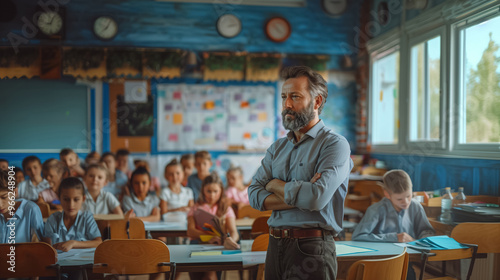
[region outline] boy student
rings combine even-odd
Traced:
[[[5,159],[0,159],[0,170],[7,171],[8,171],[8,161]]]
[[[120,172],[124,174],[128,177],[129,179],[132,171],[129,168],[129,151],[126,149],[119,149],[116,153],[116,166],[117,172]]]
[[[15,240],[15,243],[27,242],[31,242],[35,233],[40,241],[43,238],[44,226],[42,215],[39,207],[34,202],[23,199],[19,199],[14,201],[16,192],[14,186],[9,185],[8,173],[4,171],[0,170],[0,243],[7,243],[12,244]],[[14,211],[9,211],[9,205],[14,207]],[[10,233],[14,230],[14,234]],[[14,202],[14,205],[10,204]]]
[[[383,178],[383,187],[385,196],[382,200],[368,208],[365,214],[353,233],[352,240],[359,241],[401,242],[409,242],[431,235],[435,233],[427,218],[424,210],[420,203],[414,201],[412,204],[412,183],[410,177],[405,171],[396,169],[386,173]]]
[[[110,152],[106,152],[102,154],[100,161],[106,167],[108,172],[107,175],[107,184],[104,188],[104,190],[111,193],[117,197],[121,197],[122,192],[124,187],[128,181],[128,177],[124,174],[120,172],[117,172],[116,165],[116,159],[114,154]]]
[[[37,200],[40,192],[50,187],[49,183],[44,179],[42,177],[42,166],[41,162],[39,158],[35,156],[29,156],[24,159],[23,158],[22,167],[29,179],[22,182],[18,185],[19,198],[23,198],[29,200]]]
[[[112,194],[103,190],[104,187],[107,183],[108,169],[102,165],[92,164],[87,169],[84,178],[84,182],[87,189],[86,197],[81,210],[93,212],[91,214],[118,214],[123,215],[118,199]]]
[[[83,169],[80,165],[80,160],[78,156],[72,149],[68,148],[65,148],[60,151],[59,157],[60,155],[60,160],[69,168],[70,172],[70,176],[84,177],[85,172]]]
[[[205,151],[199,151],[194,154],[195,162],[194,166],[198,172],[189,176],[186,187],[191,188],[193,192],[194,197],[194,201],[198,200],[199,195],[202,185],[203,180],[210,174],[210,169],[212,165],[211,156],[209,152]]]

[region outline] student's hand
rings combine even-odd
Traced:
[[[125,220],[130,220],[128,219],[132,218],[136,217],[136,215],[133,210],[134,209],[130,209],[130,210],[126,212],[124,216]]]
[[[57,250],[61,250],[65,252],[69,251],[70,250],[75,246],[76,242],[75,240],[69,240],[69,241],[53,244],[53,247]]]
[[[319,179],[321,178],[321,173],[316,173],[313,177],[312,179],[311,177],[310,183],[314,183]]]
[[[211,238],[208,242],[210,244],[220,245],[222,242],[221,243],[221,238],[217,236],[215,236]]]
[[[225,249],[235,250],[240,248],[240,245],[235,242],[232,238],[233,237],[226,237],[224,240],[224,244],[223,244]]]
[[[414,241],[414,240],[410,235],[405,232],[397,234],[398,240],[398,242],[404,243]]]
[[[151,215],[156,216],[156,215],[160,215],[160,211],[159,207],[155,207],[154,209],[153,207],[153,211],[152,209]]]

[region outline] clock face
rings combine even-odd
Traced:
[[[336,16],[341,14],[344,13],[347,7],[347,0],[322,0],[322,6],[326,13]]]
[[[63,20],[60,14],[59,14],[55,12],[51,11],[49,12],[45,12],[41,13],[37,20],[37,24],[39,28],[42,33],[49,36],[54,35],[58,33],[62,30],[63,24]]]
[[[94,22],[93,29],[94,33],[98,38],[103,40],[107,40],[111,39],[115,37],[118,31],[118,25],[116,21],[112,18],[108,16],[102,16],[97,18]]]
[[[275,42],[283,42],[288,39],[291,33],[291,27],[289,22],[284,18],[278,17],[277,17],[270,19],[266,24],[265,29],[267,37],[271,40]]]
[[[241,21],[235,16],[231,14],[226,14],[219,17],[219,18],[216,25],[218,33],[222,36],[228,38],[232,38],[236,36],[240,33],[242,28]]]

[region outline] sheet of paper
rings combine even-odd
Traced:
[[[242,259],[243,267],[245,268],[251,266],[260,264],[265,263],[265,259],[266,257],[267,251],[256,251],[252,252],[246,252],[242,253]]]
[[[336,244],[336,252],[337,256],[353,254],[357,253],[366,252],[377,251],[374,249],[372,249],[354,246],[342,244]]]

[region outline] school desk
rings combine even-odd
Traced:
[[[225,270],[238,270],[251,268],[259,264],[265,263],[265,258],[266,252],[244,252],[236,254],[224,255],[217,255],[190,257],[191,251],[198,251],[203,249],[220,250],[223,246],[209,245],[168,245],[172,262],[176,262],[176,270],[179,272],[195,272]],[[404,248],[391,243],[369,242],[343,241],[336,242],[337,247],[338,279],[344,279],[351,264],[360,259],[383,258],[400,254]],[[95,248],[89,249],[73,249],[68,252],[59,253],[57,263],[61,266],[63,270],[67,270],[82,266],[90,266],[93,262],[93,256]],[[410,255],[411,261],[420,261],[420,252],[410,249],[407,250]],[[353,252],[353,250],[361,250],[361,252]]]
[[[145,230],[150,233],[152,238],[165,237],[178,237],[187,236],[187,223],[177,222],[165,222],[144,222]],[[250,236],[251,226],[254,220],[249,218],[244,218],[242,219],[236,219],[236,227],[240,232],[242,236]]]

